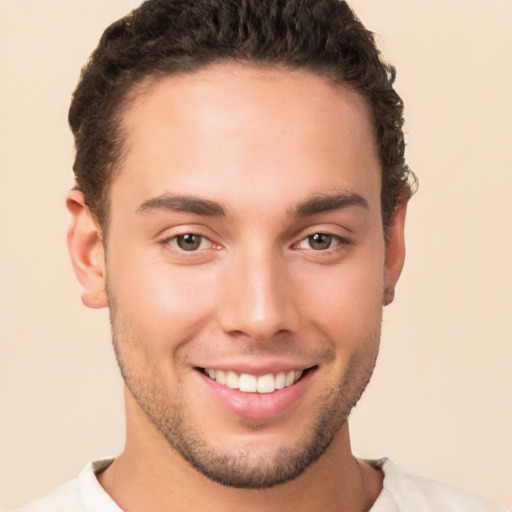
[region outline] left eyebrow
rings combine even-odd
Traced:
[[[306,217],[330,211],[346,209],[353,207],[358,207],[369,211],[369,205],[367,200],[362,196],[356,193],[340,193],[328,195],[330,194],[316,196],[306,200],[295,207],[291,212],[294,217]]]
[[[217,217],[224,217],[226,214],[225,210],[220,204],[213,201],[191,196],[178,196],[165,194],[160,196],[149,199],[142,203],[137,210],[137,213],[142,213],[151,210],[163,210],[179,212],[191,213],[199,215]]]

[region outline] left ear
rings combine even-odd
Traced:
[[[397,205],[390,221],[390,225],[387,230],[386,252],[385,259],[383,304],[388,305],[393,301],[395,292],[395,287],[403,268],[405,257],[405,243],[404,230],[407,205],[406,200]]]

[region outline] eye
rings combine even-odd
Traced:
[[[326,233],[315,233],[308,236],[299,242],[297,247],[303,249],[311,249],[317,251],[321,251],[329,249],[341,243],[343,240],[338,236]]]
[[[185,233],[187,234],[177,235],[165,241],[183,251],[187,251],[189,252],[207,248],[207,247],[213,245],[209,239],[202,235],[191,233]]]

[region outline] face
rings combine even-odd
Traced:
[[[311,72],[231,66],[214,66],[192,74],[165,78],[146,86],[124,116],[127,155],[112,188],[106,264],[107,289],[116,354],[132,401],[131,414],[140,414],[177,453],[210,478],[225,485],[252,488],[273,486],[293,478],[328,451],[371,376],[378,350],[384,289],[394,285],[401,267],[401,228],[384,243],[380,205],[380,166],[368,110],[360,95]]]

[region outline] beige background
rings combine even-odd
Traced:
[[[353,0],[352,5],[369,27],[376,31],[384,53],[399,69],[398,89],[406,100],[408,160],[421,179],[420,191],[411,203],[408,230],[408,260],[395,302],[386,312],[381,359],[370,388],[353,415],[352,428],[355,452],[366,457],[390,456],[407,470],[449,482],[512,507],[512,200],[512,0],[432,0],[428,2],[405,0]],[[67,106],[81,66],[108,22],[114,20],[138,2],[127,0],[0,0],[0,497],[0,505],[9,509],[75,476],[90,459],[118,453],[123,444],[122,386],[111,351],[106,312],[84,309],[66,253],[64,195],[71,186],[72,141],[66,125]]]

